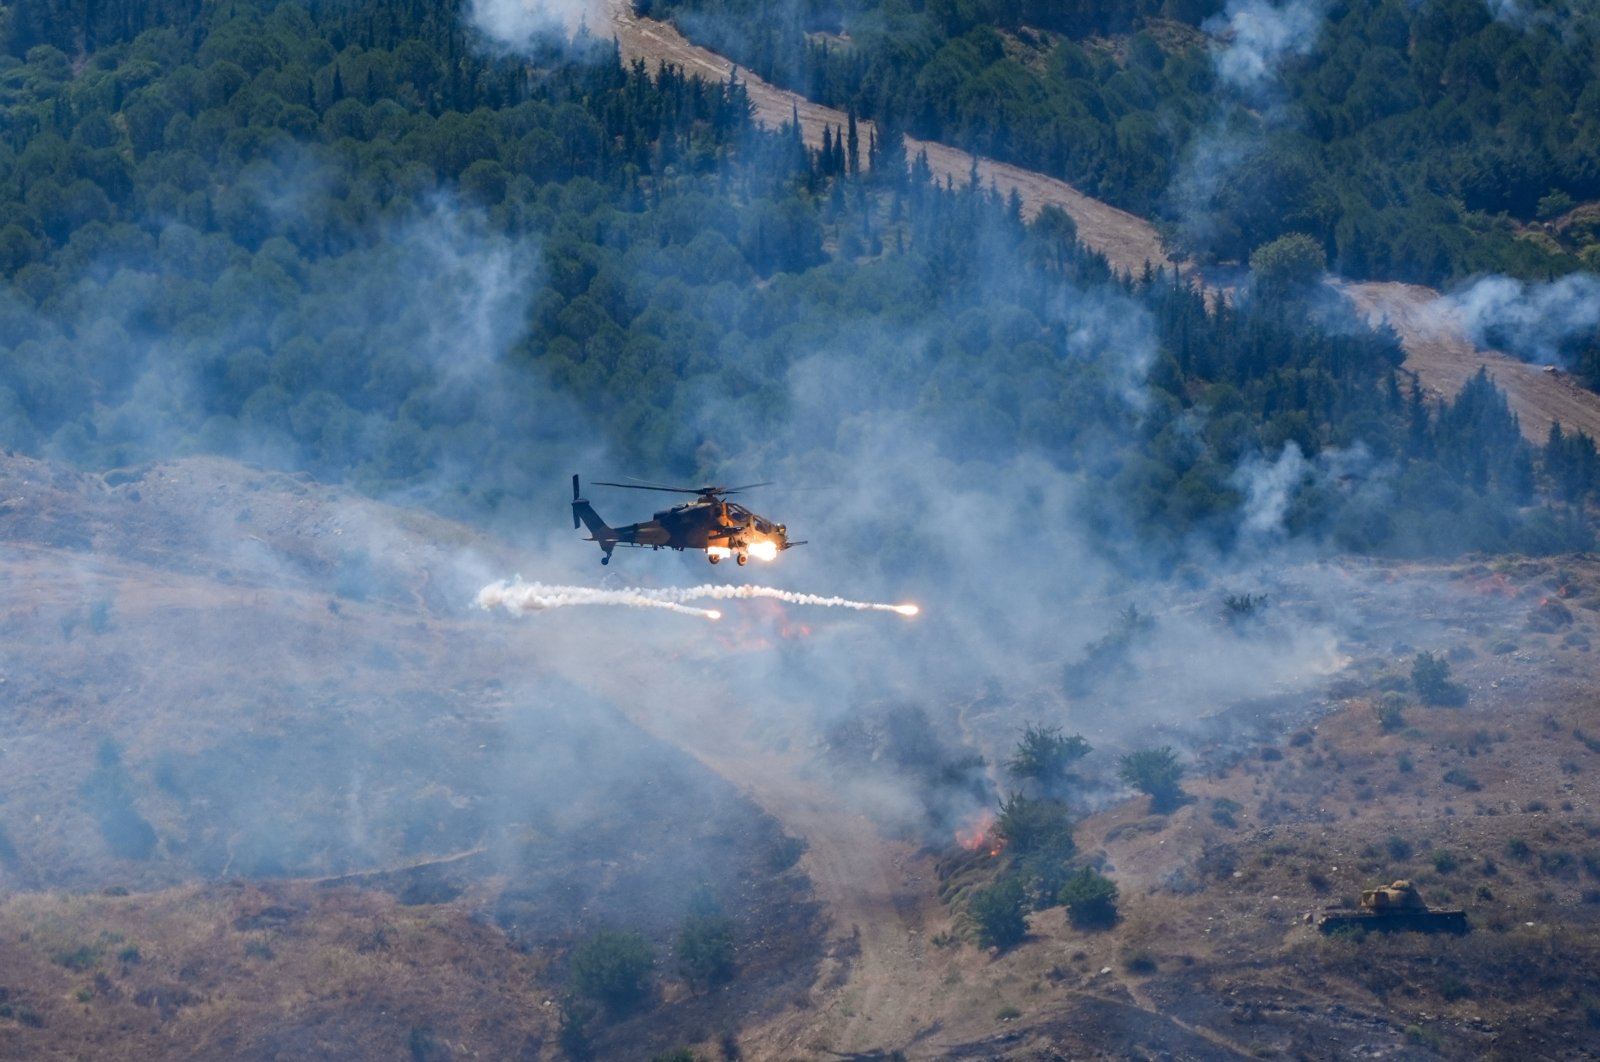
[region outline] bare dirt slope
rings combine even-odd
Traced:
[[[1585,391],[1569,378],[1552,375],[1497,352],[1477,350],[1458,329],[1439,325],[1427,308],[1440,297],[1436,290],[1416,285],[1380,282],[1356,283],[1336,282],[1365,312],[1387,316],[1401,336],[1407,354],[1406,369],[1416,373],[1428,391],[1449,398],[1481,367],[1486,367],[1508,395],[1529,440],[1543,442],[1553,421],[1600,438],[1600,395]],[[1014,190],[1020,195],[1025,216],[1031,217],[1048,205],[1060,208],[1075,220],[1081,241],[1104,256],[1116,271],[1135,275],[1148,264],[1170,265],[1156,229],[1143,219],[1083,194],[1064,181],[991,159],[975,160],[981,181],[1007,196]],[[625,61],[670,62],[706,77],[727,79],[735,64],[684,39],[672,25],[635,16],[630,0],[608,0],[612,31],[616,34]],[[820,146],[823,126],[843,127],[847,115],[771,85],[747,71],[740,71],[761,122],[774,127],[799,117],[805,141],[812,147]],[[966,184],[975,161],[969,153],[937,143],[906,138],[910,157],[924,150],[936,178]],[[864,140],[872,123],[862,122],[860,134]]]
[[[1468,379],[1484,368],[1506,394],[1526,438],[1543,445],[1552,423],[1560,423],[1566,431],[1581,431],[1595,438],[1600,430],[1600,396],[1583,388],[1573,376],[1512,358],[1497,351],[1477,349],[1450,316],[1437,291],[1423,286],[1391,282],[1341,282],[1336,286],[1352,298],[1360,310],[1372,320],[1385,319],[1400,333],[1407,355],[1405,367],[1415,373],[1429,393],[1437,397],[1452,397]]]

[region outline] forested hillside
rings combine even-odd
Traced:
[[[1567,0],[1340,0],[1289,0],[1281,4],[1185,0],[1030,2],[1023,0],[846,0],[773,4],[741,0],[648,0],[640,6],[772,81],[908,132],[1042,170],[1136,213],[1164,219],[1178,250],[1205,258],[1244,261],[1255,247],[1293,231],[1311,234],[1343,275],[1434,283],[1486,271],[1536,277],[1600,263],[1600,211],[1568,214],[1576,205],[1600,199],[1600,10]]]
[[[408,491],[447,512],[493,522],[545,510],[575,453],[605,451],[624,468],[665,475],[720,475],[726,465],[833,469],[859,445],[855,424],[892,414],[976,482],[1025,459],[1096,485],[1099,547],[1175,561],[1196,545],[1227,549],[1245,536],[1290,536],[1347,549],[1404,554],[1462,549],[1560,550],[1589,543],[1581,509],[1598,481],[1592,441],[1554,439],[1547,474],[1488,379],[1436,409],[1401,372],[1397,339],[1312,294],[1288,267],[1232,304],[1212,307],[1165,270],[1119,279],[1076,243],[1071,219],[1052,209],[1026,225],[1017,206],[976,187],[938,186],[892,131],[862,144],[848,129],[809,152],[793,129],[757,130],[740,86],[621,66],[609,42],[590,40],[497,59],[449,0],[309,3],[240,0],[167,5],[43,3],[11,6],[0,52],[0,269],[0,444],[100,468],[194,450],[241,456],[381,493]],[[1152,41],[1133,50],[1203,88],[1210,69],[1201,52]],[[1086,73],[1127,85],[1126,59],[1035,34],[1061,62],[1082,52]],[[994,31],[930,23],[932,6],[894,23],[894,40],[959,39]],[[849,367],[822,404],[805,386],[819,363]]]

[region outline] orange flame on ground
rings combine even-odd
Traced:
[[[981,809],[970,814],[954,831],[954,839],[959,846],[970,851],[977,851],[991,841],[991,834],[996,818],[991,809]]]
[[[1480,595],[1500,594],[1508,598],[1516,598],[1516,591],[1510,584],[1505,575],[1497,574],[1479,581],[1473,585],[1472,589]]]

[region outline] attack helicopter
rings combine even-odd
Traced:
[[[602,550],[601,564],[609,564],[614,549],[619,545],[673,550],[704,549],[711,565],[731,556],[742,567],[752,556],[764,560],[774,560],[779,552],[805,543],[787,539],[787,528],[753,512],[738,503],[728,501],[726,496],[770,484],[758,483],[736,487],[706,486],[694,488],[650,484],[595,481],[594,485],[694,495],[694,500],[655,513],[650,520],[614,528],[608,525],[581,495],[579,475],[573,474],[573,509],[574,529],[585,526]]]

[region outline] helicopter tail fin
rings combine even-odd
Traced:
[[[601,519],[587,500],[581,498],[579,475],[573,474],[573,500],[572,504],[574,525],[574,529],[578,529],[580,525],[587,527],[593,539],[604,543],[609,542],[614,544],[617,540],[616,532]]]

